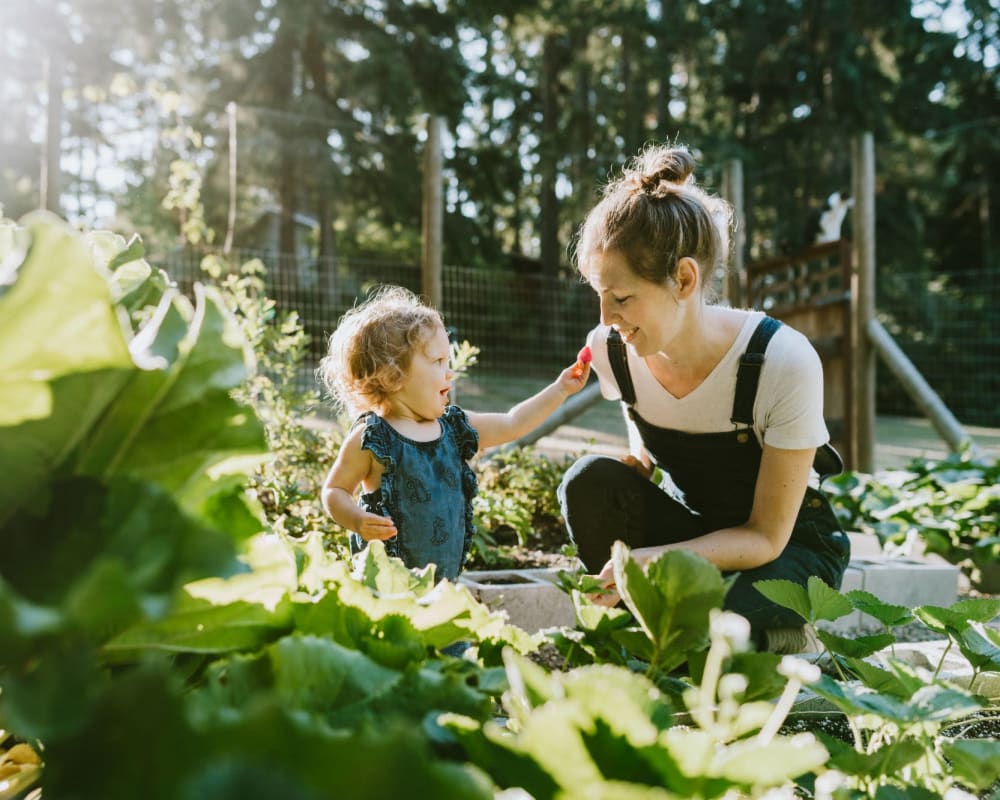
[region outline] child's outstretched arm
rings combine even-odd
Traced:
[[[322,504],[329,515],[341,526],[357,533],[366,541],[389,539],[397,535],[396,527],[390,518],[366,512],[357,505],[354,494],[366,478],[372,479],[376,463],[370,451],[364,450],[360,447],[364,429],[360,426],[353,429],[343,443],[337,457],[326,478],[321,493]]]
[[[586,385],[590,372],[589,360],[579,360],[561,372],[557,380],[533,396],[521,402],[505,413],[488,413],[466,412],[470,423],[478,432],[480,448],[484,449],[512,441],[530,432],[543,422],[570,396],[581,390]]]

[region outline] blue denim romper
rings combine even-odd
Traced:
[[[360,496],[359,505],[364,511],[392,518],[399,533],[385,543],[387,553],[400,559],[410,568],[421,568],[433,562],[436,566],[435,578],[454,580],[459,574],[469,550],[474,532],[472,502],[478,488],[476,476],[468,462],[478,451],[478,436],[461,408],[451,405],[438,420],[441,430],[440,438],[422,443],[403,436],[381,417],[372,412],[362,415],[355,424],[364,424],[361,448],[369,450],[384,468],[380,488]],[[352,554],[360,552],[367,544],[357,533],[351,533],[350,546]]]
[[[684,494],[683,504],[618,460],[589,455],[572,465],[559,489],[560,502],[571,535],[588,570],[597,572],[609,558],[611,539],[622,539],[632,548],[684,541],[712,531],[742,525],[750,516],[762,450],[752,429],[754,399],[768,341],[782,323],[764,316],[753,335],[739,366],[732,416],[734,430],[716,433],[694,433],[657,427],[643,419],[633,408],[635,400],[622,340],[613,329],[608,337],[609,358],[626,408],[655,464],[665,471]],[[849,560],[849,541],[823,492],[811,487],[807,489],[788,545],[779,557],[768,564],[741,572],[726,596],[725,607],[746,616],[756,632],[768,628],[802,625],[802,619],[795,613],[774,605],[751,586],[757,580],[784,578],[804,585],[812,574],[838,589]],[[815,467],[822,477],[842,471],[840,456],[827,444],[817,451]]]

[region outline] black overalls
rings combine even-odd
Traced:
[[[754,401],[767,343],[782,323],[765,316],[754,332],[739,365],[732,415],[734,430],[717,433],[693,433],[656,427],[643,419],[634,409],[635,397],[622,339],[613,328],[608,335],[609,358],[625,405],[654,463],[667,473],[684,495],[683,503],[617,459],[601,456],[585,456],[569,469],[559,489],[559,498],[569,531],[587,570],[596,574],[608,561],[613,540],[620,539],[633,548],[684,541],[709,532],[741,525],[750,517],[762,450],[752,429]],[[768,564],[741,572],[727,595],[724,607],[746,616],[757,637],[766,629],[798,626],[804,622],[796,613],[776,606],[751,587],[755,581],[782,577],[804,585],[812,574],[838,589],[849,559],[849,541],[822,491],[809,487],[806,492],[789,542],[780,556]],[[827,444],[817,451],[815,466],[822,478],[843,469],[839,455]]]

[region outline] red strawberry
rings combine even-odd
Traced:
[[[581,377],[586,365],[592,361],[592,355],[591,348],[586,345],[578,352],[576,364],[574,365],[572,373],[575,378]]]

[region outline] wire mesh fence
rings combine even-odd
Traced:
[[[877,308],[880,319],[921,374],[962,424],[1000,427],[1000,279],[997,272],[986,270],[966,270],[930,276],[925,272],[878,275]],[[879,369],[876,392],[878,413],[911,416],[921,413],[886,369]]]
[[[466,340],[479,348],[478,362],[465,380],[465,391],[487,396],[499,382],[517,379],[529,383],[553,379],[560,369],[570,363],[599,316],[596,296],[574,273],[556,276],[521,270],[483,270],[451,266],[443,268],[443,317],[456,341]],[[878,313],[884,324],[927,381],[963,424],[998,427],[1000,418],[1000,280],[990,271],[966,271],[930,279],[926,273],[878,275]],[[267,292],[281,311],[297,311],[311,340],[309,356],[299,377],[300,388],[317,388],[313,372],[341,315],[381,284],[397,284],[420,293],[421,271],[418,264],[348,258],[300,258],[244,249],[233,254],[236,264],[256,257],[265,264]],[[880,368],[876,390],[878,414],[920,416],[920,412],[888,370]],[[203,253],[175,252],[157,261],[184,290],[197,280],[209,280],[199,267]]]
[[[572,361],[599,316],[597,297],[575,274],[554,276],[520,270],[486,270],[446,266],[442,274],[444,320],[454,341],[466,341],[478,348],[477,363],[463,380],[466,388],[481,394],[488,393],[493,382],[506,378],[551,380]],[[241,250],[230,254],[233,264],[257,258],[266,266],[266,291],[280,312],[297,311],[311,342],[306,365],[299,376],[300,388],[317,388],[313,372],[340,317],[380,285],[393,284],[421,293],[420,265],[352,258],[305,259],[252,250]],[[203,252],[177,251],[155,261],[187,292],[195,281],[211,280],[200,268]]]

